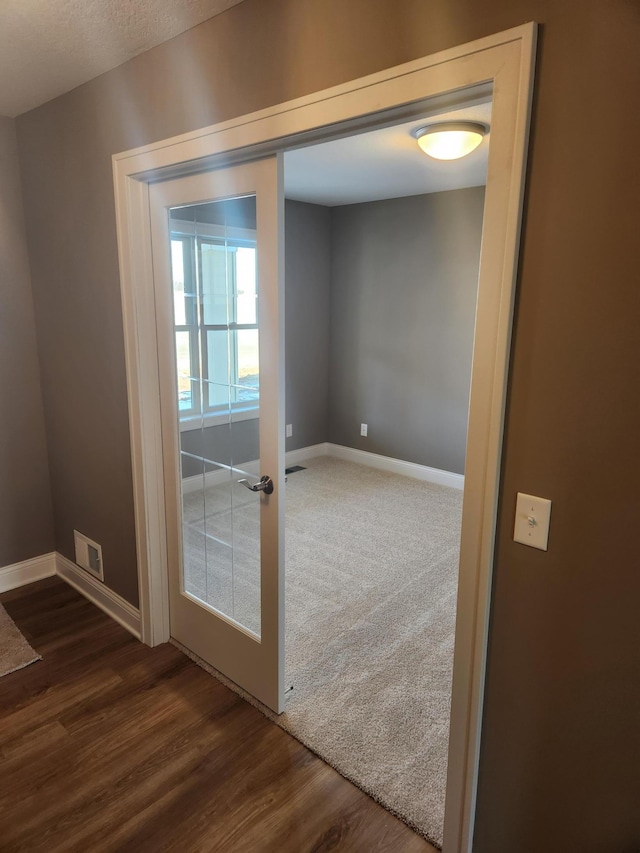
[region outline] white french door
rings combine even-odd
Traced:
[[[150,200],[165,490],[171,636],[276,712],[284,710],[284,474],[283,217],[282,160],[280,155],[150,185]]]

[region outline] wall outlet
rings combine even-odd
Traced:
[[[103,582],[103,568],[102,551],[101,546],[76,530],[74,530],[75,558],[75,562],[81,567]]]
[[[367,437],[368,433],[368,425],[364,423],[361,423],[360,431],[360,435],[366,437]]]
[[[287,438],[292,437],[293,433],[293,428],[292,424],[287,424],[286,427],[286,436]]]

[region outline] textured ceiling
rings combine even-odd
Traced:
[[[243,0],[0,0],[0,115],[17,116],[85,82],[237,4]]]
[[[243,1],[241,0],[0,0],[0,115],[17,116],[40,105]],[[486,182],[488,138],[472,156],[453,163],[441,163],[431,160],[421,153],[408,132],[421,121],[415,121],[287,152],[285,160],[286,193],[288,197],[330,206],[480,185]],[[476,119],[490,124],[491,105],[485,103],[436,118]]]

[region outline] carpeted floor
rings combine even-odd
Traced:
[[[0,677],[20,669],[42,658],[34,651],[0,603]]]
[[[440,847],[442,843],[462,492],[326,457],[305,461],[306,469],[288,476],[286,528],[286,675],[294,687],[285,712],[276,721],[342,773]],[[234,509],[233,534],[239,560],[232,570],[215,569],[217,552],[208,539],[208,560],[199,547],[191,548],[188,559],[190,580],[211,603],[224,590],[226,604],[245,625],[259,630],[255,609],[258,591],[255,552],[258,528],[256,502],[238,492],[238,498],[246,503]],[[203,519],[202,498],[185,498],[185,517],[192,530],[219,530],[227,510],[227,491],[208,488]]]

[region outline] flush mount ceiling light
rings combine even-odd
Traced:
[[[433,158],[441,160],[452,160],[461,158],[469,154],[479,146],[488,130],[487,126],[478,122],[462,121],[460,122],[443,122],[431,124],[414,129],[411,133],[424,153]]]

